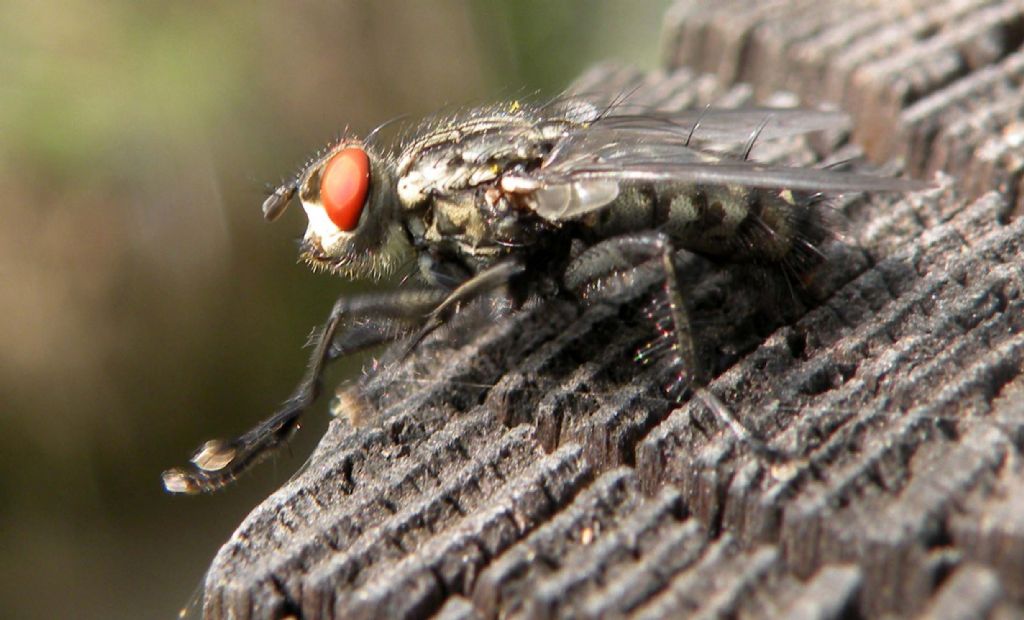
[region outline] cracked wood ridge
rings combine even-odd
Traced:
[[[598,67],[580,78],[576,89],[632,89],[639,101],[675,106],[833,103],[853,115],[855,131],[840,156],[863,154],[876,163],[901,158],[915,177],[949,174],[936,190],[910,196],[847,197],[840,202],[851,243],[826,245],[827,267],[815,278],[809,300],[782,317],[769,316],[737,272],[691,260],[689,295],[697,320],[710,316],[700,335],[715,376],[710,388],[759,436],[805,458],[784,468],[765,468],[696,402],[675,409],[662,399],[652,373],[630,362],[650,328],[621,320],[627,310],[602,307],[582,312],[556,301],[469,332],[469,339],[430,338],[413,359],[367,381],[362,390],[380,422],[357,429],[336,419],[305,470],[252,512],[218,554],[208,575],[204,613],[209,618],[492,617],[866,616],[1007,617],[1024,612],[1024,230],[1020,190],[1024,154],[1024,2],[760,2],[736,0],[722,3],[680,2],[667,14],[664,69],[647,75],[622,67]],[[804,142],[769,145],[758,157],[807,163],[813,155]]]

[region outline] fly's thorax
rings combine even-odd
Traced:
[[[392,163],[358,141],[343,141],[307,168],[297,184],[299,198],[309,222],[302,242],[302,258],[315,268],[321,268],[348,277],[377,278],[391,273],[409,257],[411,248],[401,222],[398,199],[395,194]]]
[[[437,245],[449,240],[456,240],[474,247],[488,246],[493,234],[488,219],[473,195],[465,191],[455,195],[437,198],[432,202],[424,238],[430,245]]]
[[[403,145],[395,161],[396,192],[407,228],[416,247],[427,252],[438,261],[452,260],[475,271],[486,267],[503,257],[534,245],[540,230],[533,213],[522,205],[522,193],[502,181],[540,166],[558,132],[556,126],[541,123],[526,110],[514,106],[508,109],[490,109],[480,115],[425,129],[416,139]]]
[[[543,224],[529,212],[518,207],[492,185],[492,193],[484,189],[458,191],[432,197],[417,208],[408,210],[406,214],[407,227],[417,247],[421,247],[440,260],[453,260],[475,272],[490,266],[503,257],[516,253],[530,252],[547,231]]]
[[[485,115],[435,128],[402,147],[396,162],[397,188],[398,197],[406,209],[415,209],[437,196],[444,196],[494,183],[507,171],[538,165],[550,148],[552,136],[532,118],[521,113],[509,113],[505,115]]]

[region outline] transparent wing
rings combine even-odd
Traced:
[[[640,129],[676,135],[691,144],[733,144],[746,141],[756,132],[760,139],[775,139],[795,136],[818,131],[850,129],[850,119],[844,112],[793,108],[766,108],[720,109],[712,108],[676,110],[658,110],[642,104],[635,104],[620,100],[602,101],[591,95],[580,95],[561,98],[546,106],[544,111],[555,117],[563,117],[573,121],[607,129]]]
[[[645,112],[629,113],[627,107],[598,120],[597,124],[605,128],[634,129],[652,130],[680,136],[694,144],[707,143],[719,143],[726,144],[746,141],[756,133],[760,139],[776,139],[795,136],[817,131],[849,129],[850,118],[842,112],[795,109],[783,109],[761,108],[757,109],[687,110],[672,112]]]
[[[615,200],[622,182],[718,184],[815,192],[912,191],[930,186],[920,182],[822,169],[778,166],[728,158],[692,146],[694,133],[713,136],[715,142],[728,143],[756,135],[758,139],[776,138],[836,127],[847,118],[839,113],[801,110],[718,110],[635,114],[612,113],[568,130],[559,138],[541,166],[530,174],[543,188],[534,193],[538,215],[553,221],[570,219],[601,208]]]

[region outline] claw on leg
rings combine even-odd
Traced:
[[[749,447],[755,455],[766,463],[774,465],[791,461],[793,457],[784,451],[774,448],[752,434],[732,413],[721,400],[706,388],[701,387],[696,390],[695,394],[714,415],[720,421],[727,425],[735,436],[743,443]]]

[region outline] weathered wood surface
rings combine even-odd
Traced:
[[[735,274],[693,260],[691,296],[697,317],[710,316],[703,352],[713,363],[711,389],[762,438],[805,457],[784,467],[764,467],[696,402],[676,409],[660,398],[654,375],[629,361],[647,332],[614,309],[596,308],[581,314],[561,303],[534,308],[478,331],[456,346],[443,336],[426,342],[415,360],[377,376],[362,387],[379,423],[356,429],[335,419],[306,470],[253,511],[217,555],[208,575],[205,612],[210,618],[487,617],[676,617],[680,615],[824,618],[862,616],[1007,617],[1024,613],[1024,219],[1018,218],[1024,145],[1024,2],[680,2],[667,17],[666,70],[648,75],[605,66],[581,78],[581,89],[642,86],[635,96],[674,104],[740,105],[768,100],[787,89],[809,104],[837,103],[857,119],[853,140],[876,163],[901,156],[916,176],[942,170],[956,180],[921,196],[856,198],[841,202],[853,246],[825,248],[832,259],[805,304],[784,318],[767,316]],[[806,149],[766,154],[800,160]]]

